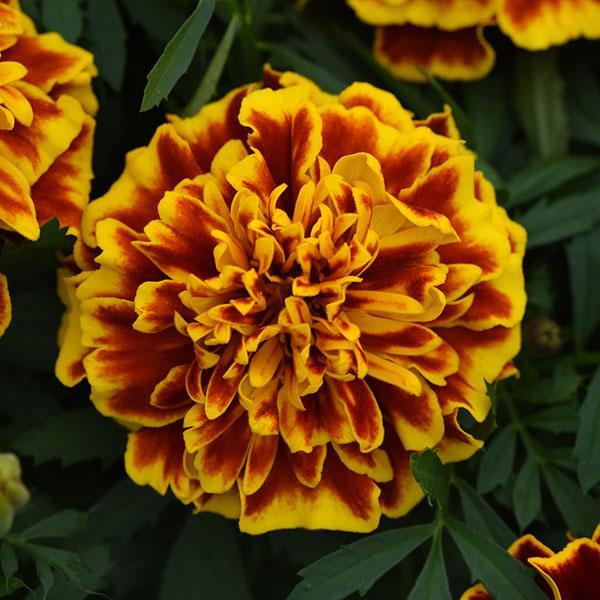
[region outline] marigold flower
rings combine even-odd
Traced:
[[[61,295],[69,307],[63,323],[57,376],[70,386],[87,377],[96,409],[131,427],[125,461],[130,478],[164,493],[169,489],[184,502],[238,519],[241,530],[252,533],[295,527],[369,531],[377,526],[381,513],[395,518],[410,511],[424,495],[410,472],[409,453],[435,447],[444,462],[468,459],[482,444],[461,429],[456,418],[461,407],[482,421],[491,407],[485,385],[503,374],[518,350],[525,299],[522,264],[526,233],[497,206],[493,187],[474,167],[474,158],[452,134],[457,130],[448,111],[417,122],[389,93],[359,82],[335,96],[322,93],[312,82],[292,73],[279,74],[266,68],[264,85],[242,87],[188,119],[172,118],[158,129],[149,146],[130,152],[123,174],[106,194],[85,209],[71,277],[62,282]]]
[[[424,81],[417,65],[435,76],[450,80],[469,80],[482,78],[494,67],[495,52],[483,37],[484,26],[495,24],[519,46],[531,50],[543,50],[579,37],[600,38],[600,2],[594,0],[346,0],[361,20],[377,26],[374,49],[376,59],[398,77],[412,81]]]
[[[579,600],[597,598],[600,582],[600,524],[591,538],[581,538],[573,540],[562,551],[555,553],[529,533],[519,539],[507,550],[510,554],[526,565],[531,565],[538,571],[535,580],[549,598],[556,600]],[[460,600],[494,600],[492,596],[482,583],[478,583],[463,594]]]
[[[40,226],[55,216],[62,226],[68,226],[73,234],[78,228],[83,209],[89,198],[94,121],[92,115],[97,111],[97,102],[91,88],[91,77],[96,74],[92,54],[65,41],[56,33],[37,34],[33,23],[20,9],[17,0],[0,0],[0,229],[34,241],[40,235]],[[10,302],[5,278],[0,275],[0,335],[10,321]]]

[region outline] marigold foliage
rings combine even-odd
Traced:
[[[489,73],[495,63],[495,52],[484,38],[483,31],[485,26],[496,25],[517,45],[529,50],[543,50],[579,37],[600,38],[600,3],[596,0],[466,0],[346,0],[360,19],[377,27],[374,46],[374,54],[377,60],[398,77],[412,81],[423,81],[423,76],[416,66],[426,69],[432,75],[449,80],[470,80],[482,78]]]
[[[241,530],[252,533],[294,527],[371,531],[382,514],[396,518],[409,512],[424,495],[410,472],[409,453],[435,447],[444,462],[466,460],[483,444],[461,429],[457,419],[461,407],[481,422],[491,408],[485,384],[510,374],[520,343],[520,324],[525,306],[522,264],[526,233],[497,206],[492,186],[474,167],[474,156],[464,148],[448,111],[419,122],[390,94],[366,84],[355,83],[337,96],[326,94],[300,75],[265,70],[264,84],[242,87],[188,119],[173,118],[157,130],[149,146],[129,152],[124,172],[108,193],[85,209],[70,275],[61,282],[62,296],[69,308],[63,322],[57,376],[69,386],[87,377],[96,408],[131,428],[125,460],[129,477],[164,494],[169,488],[183,502],[239,520]]]

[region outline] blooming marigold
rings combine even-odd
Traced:
[[[556,600],[581,600],[597,598],[600,584],[600,524],[591,538],[580,538],[572,541],[557,554],[530,534],[521,537],[507,550],[510,554],[526,565],[531,565],[538,571],[535,580],[549,598]],[[478,583],[463,594],[460,600],[494,600],[483,584]]]
[[[426,69],[432,74],[450,80],[471,80],[483,77],[492,69],[495,59],[494,51],[483,37],[484,26],[495,24],[519,46],[531,50],[542,50],[578,37],[600,38],[600,0],[346,0],[361,20],[377,26],[374,51],[377,60],[397,76],[412,81],[424,81],[416,65]]]
[[[40,235],[40,225],[57,216],[61,225],[70,227],[73,232],[78,228],[84,206],[89,199],[94,120],[97,104],[91,88],[91,79],[95,72],[92,54],[66,42],[56,33],[37,34],[34,25],[20,9],[17,0],[0,0],[0,231],[34,240]],[[0,335],[10,321],[10,304],[6,279],[0,274]]]
[[[435,447],[443,461],[464,460],[482,445],[458,426],[457,415],[461,407],[482,421],[490,408],[485,384],[505,374],[520,345],[520,326],[525,304],[522,264],[526,233],[497,206],[492,186],[474,167],[474,158],[453,135],[457,130],[448,112],[417,122],[389,93],[359,82],[335,96],[322,93],[312,82],[292,73],[279,74],[266,68],[264,84],[242,87],[188,119],[173,117],[156,131],[149,146],[130,152],[122,175],[105,196],[90,204],[83,215],[81,239],[76,248],[74,274],[63,282],[62,295],[69,308],[63,323],[57,376],[69,386],[87,377],[96,409],[131,427],[125,461],[130,478],[164,493],[169,487],[183,502],[239,520],[241,530],[252,533],[295,527],[371,531],[377,526],[381,513],[395,518],[410,511],[423,495],[410,470],[409,453]]]

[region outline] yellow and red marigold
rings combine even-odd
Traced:
[[[535,580],[549,598],[556,600],[583,600],[597,598],[600,585],[600,524],[591,538],[581,538],[573,540],[562,550],[556,553],[533,536],[528,534],[518,539],[508,550],[510,554],[526,565],[531,565],[538,571]],[[495,600],[483,584],[478,583],[463,594],[460,600]]]
[[[149,146],[129,152],[124,172],[107,194],[86,208],[71,273],[61,284],[62,298],[69,307],[61,329],[57,376],[69,386],[87,377],[96,408],[131,428],[125,460],[130,478],[164,493],[170,488],[181,501],[238,519],[242,530],[252,533],[295,527],[371,531],[383,514],[396,518],[410,511],[423,495],[409,469],[409,453],[435,447],[444,462],[469,458],[482,444],[461,429],[456,418],[461,407],[482,421],[490,408],[485,384],[508,374],[520,344],[520,324],[526,303],[522,270],[526,233],[497,206],[493,187],[474,167],[474,158],[453,135],[457,130],[448,112],[417,122],[390,93],[356,82],[337,96],[328,95],[298,75],[265,70],[265,84],[242,87],[188,119],[172,118],[158,129]]]
[[[20,9],[17,0],[0,0],[0,233],[34,240],[38,238],[41,225],[54,217],[74,232],[78,228],[84,207],[89,199],[94,122],[92,115],[97,111],[97,103],[91,88],[91,79],[95,72],[92,55],[79,47],[67,43],[56,33],[37,34],[34,25]],[[0,274],[0,335],[10,321],[10,301],[5,277]]]
[[[600,38],[600,0],[346,0],[362,21],[377,26],[374,51],[377,60],[398,77],[413,81],[424,81],[416,65],[424,68],[432,74],[450,80],[468,80],[482,78],[492,69],[495,59],[494,52],[483,36],[484,26],[496,24],[518,46],[531,50],[541,50],[579,37]]]

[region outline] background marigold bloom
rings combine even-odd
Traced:
[[[346,0],[362,21],[377,26],[374,49],[376,59],[398,77],[412,81],[425,81],[416,64],[435,76],[450,80],[470,80],[482,78],[493,68],[496,54],[483,37],[483,26],[497,23],[502,30],[516,45],[531,50],[541,50],[579,37],[600,38],[600,2],[594,0]]]
[[[61,295],[69,308],[63,323],[57,376],[69,386],[87,377],[96,409],[131,427],[125,461],[130,478],[164,493],[170,488],[183,502],[239,520],[241,530],[252,533],[294,527],[371,531],[383,514],[396,518],[410,511],[423,495],[410,470],[409,453],[435,447],[445,462],[468,459],[482,444],[461,429],[457,419],[459,407],[483,421],[491,407],[485,385],[501,376],[520,347],[520,324],[526,303],[522,270],[526,233],[497,206],[492,185],[475,169],[473,156],[464,148],[448,111],[417,122],[390,93],[356,82],[337,97],[322,93],[313,83],[293,73],[279,74],[266,68],[264,85],[239,88],[190,119],[172,118],[158,129],[148,146],[128,153],[124,172],[108,192],[85,210],[71,276],[62,281]]]
[[[89,201],[93,136],[97,103],[91,87],[91,77],[96,74],[91,53],[64,41],[57,33],[37,34],[34,25],[20,9],[17,0],[0,0],[0,230],[12,232],[31,240],[38,239],[41,225],[55,217],[74,234],[78,229],[84,205]],[[10,319],[8,291],[2,278],[2,314],[5,329]]]
[[[529,534],[521,537],[508,549],[509,553],[523,563],[534,567],[539,572],[535,580],[549,598],[557,600],[576,600],[596,597],[600,583],[600,524],[590,538],[581,538],[573,540],[562,550],[556,553]],[[478,583],[463,593],[460,600],[494,600],[492,596],[482,583]]]

